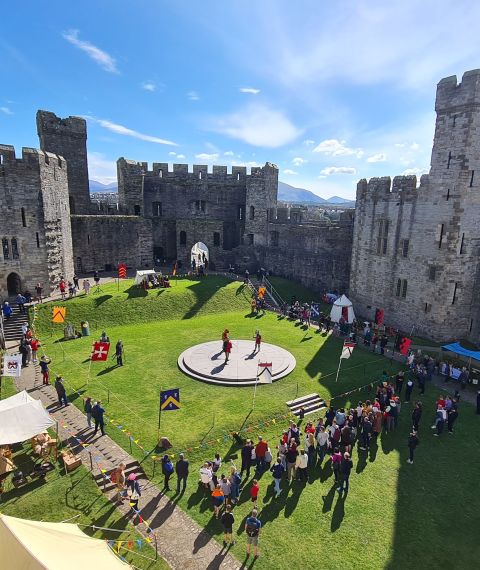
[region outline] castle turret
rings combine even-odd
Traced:
[[[40,110],[36,112],[37,128],[41,150],[62,156],[67,162],[70,210],[72,214],[87,214],[90,210],[90,200],[86,142],[87,138],[86,123],[85,119],[78,117],[59,118],[52,112]]]

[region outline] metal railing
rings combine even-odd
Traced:
[[[262,279],[262,283],[266,288],[266,290],[269,295],[276,306],[281,306],[284,304],[284,300],[265,276],[263,276]]]

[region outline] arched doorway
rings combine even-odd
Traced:
[[[10,273],[7,278],[7,285],[8,295],[11,296],[16,295],[21,292],[21,280],[20,276],[16,273]]]
[[[209,253],[208,247],[202,242],[198,242],[191,248],[191,255],[190,260],[192,268],[194,267],[198,267],[202,265],[205,267],[205,260],[207,263],[207,269],[210,262]]]

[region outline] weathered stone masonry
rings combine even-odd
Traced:
[[[455,76],[441,80],[437,88],[436,108],[437,118],[430,174],[422,176],[418,189],[415,176],[389,178],[362,180],[358,183],[353,244],[350,294],[358,312],[368,318],[373,318],[376,308],[385,309],[385,321],[409,333],[415,325],[419,334],[442,342],[467,337],[478,343],[480,328],[477,287],[479,266],[480,212],[480,70],[466,72],[459,86]]]

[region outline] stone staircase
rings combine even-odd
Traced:
[[[124,471],[125,477],[128,482],[129,473],[135,473],[137,481],[148,480],[147,476],[142,469],[138,461],[131,460],[129,461],[125,461],[126,467]],[[104,474],[102,472],[92,475],[95,481],[98,486],[103,492],[108,493],[116,488],[116,485],[109,480],[105,479]],[[107,471],[106,475],[110,476],[117,468]]]
[[[300,414],[300,408],[304,407],[305,411],[305,416],[312,414],[317,413],[322,409],[326,408],[327,406],[324,400],[317,394],[312,394],[286,402],[286,403],[293,415],[299,418]]]
[[[17,304],[9,301],[10,305],[13,311],[8,322],[4,317],[3,323],[4,335],[6,343],[11,343],[20,342],[23,336],[22,329],[22,325],[25,321],[29,322],[28,312],[28,308],[25,309],[25,313],[20,313],[20,311]]]
[[[277,305],[274,300],[268,292],[267,290],[266,290],[263,297],[267,305],[271,308],[275,308],[278,306]],[[254,285],[252,281],[250,279],[248,282],[249,289],[250,288],[255,295],[256,296],[258,296],[258,289],[261,285],[262,286],[261,282],[257,282],[257,285]]]

